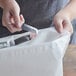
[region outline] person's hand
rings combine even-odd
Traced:
[[[72,34],[73,33],[73,29],[70,18],[69,19],[69,15],[62,11],[59,12],[54,16],[54,20],[53,21],[56,29],[60,34],[64,29],[68,31]]]
[[[21,26],[24,22],[24,19],[22,15],[20,15],[20,8],[16,1],[14,0],[4,0],[2,4],[3,12],[2,20],[3,26],[7,28],[11,33],[13,33],[17,31],[21,31]]]

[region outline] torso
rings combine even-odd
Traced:
[[[24,16],[26,23],[31,25],[40,29],[41,28],[46,28],[50,26],[52,26],[52,20],[55,14],[68,3],[69,0],[15,0],[19,3],[21,10],[21,12]],[[4,35],[2,36],[10,34],[8,31],[9,30],[7,30],[2,27],[0,29],[0,33],[2,33],[3,30],[3,33],[4,34],[0,34],[0,35]],[[5,33],[4,32],[7,32],[7,34]]]

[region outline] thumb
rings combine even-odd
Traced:
[[[70,21],[64,21],[63,24],[64,29],[68,31],[72,34],[73,33],[73,29],[72,24]]]
[[[63,31],[62,20],[54,20],[55,27],[58,32],[61,33]]]

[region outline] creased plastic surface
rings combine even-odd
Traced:
[[[8,48],[0,49],[0,76],[63,76],[63,70],[62,61],[64,54],[69,42],[70,38],[70,34],[66,31],[65,31],[61,34],[60,34],[55,31],[56,30],[52,28],[48,28],[46,29],[40,30],[38,36],[34,39],[28,42],[25,42],[17,46],[10,47]],[[18,37],[19,36],[21,35],[18,35],[18,36],[14,36],[14,38]]]

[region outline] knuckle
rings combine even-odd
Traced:
[[[4,27],[7,27],[6,23],[2,23]]]
[[[18,29],[18,32],[22,31],[22,29]]]

